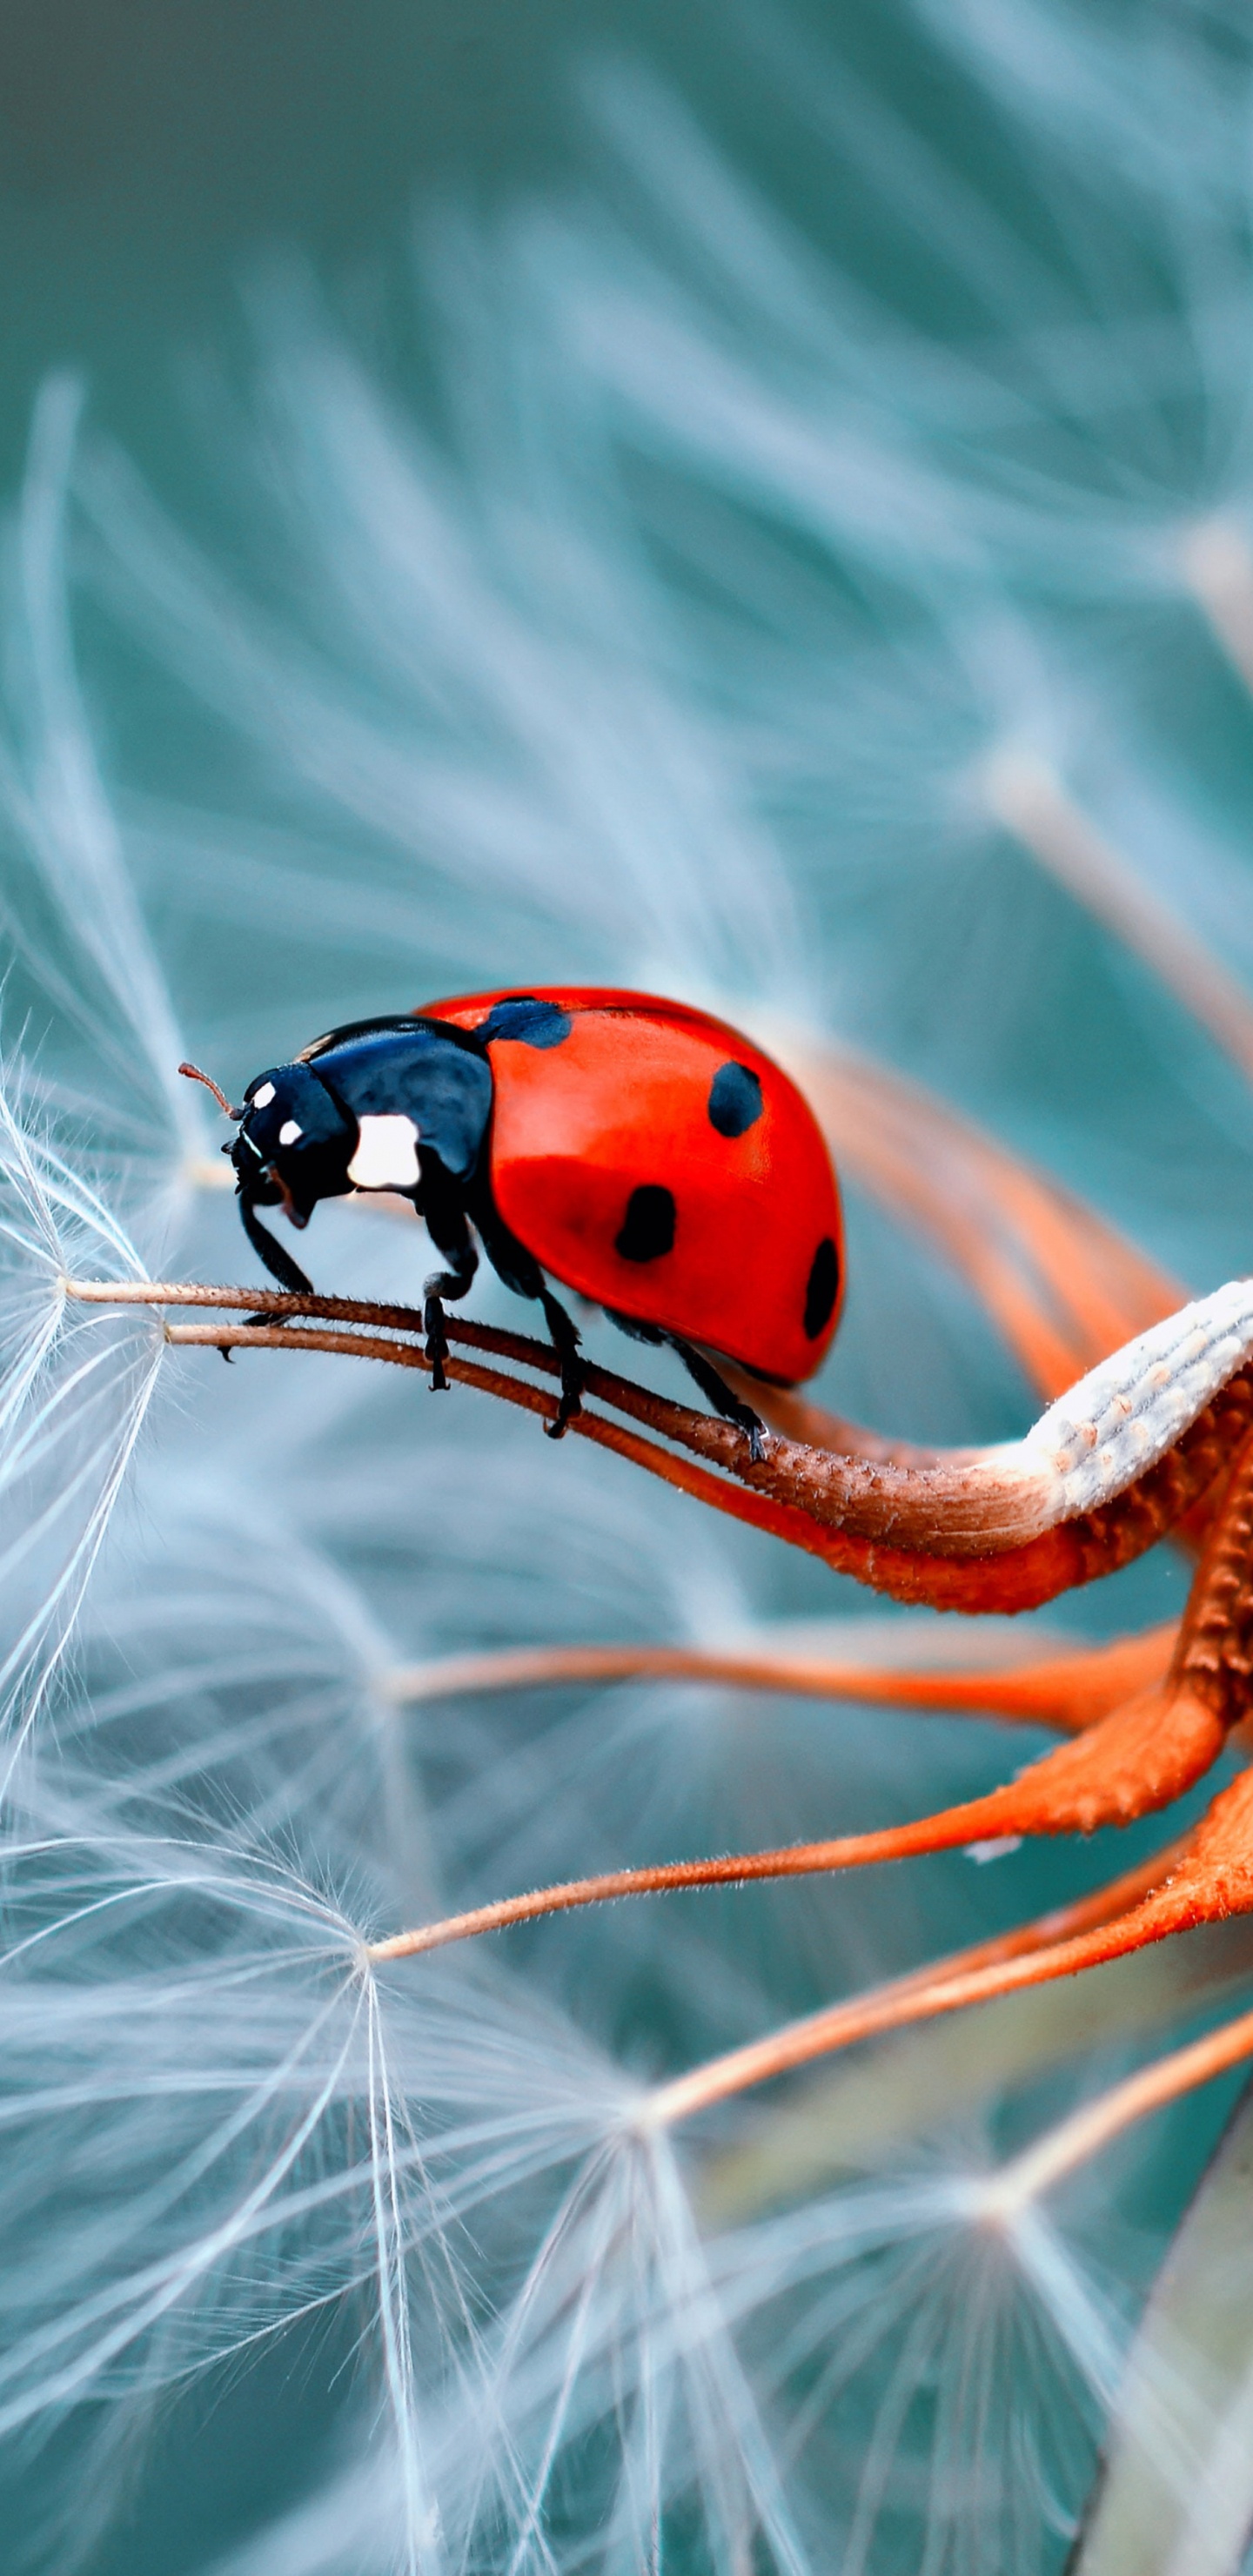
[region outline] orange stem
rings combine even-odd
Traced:
[[[1246,1432],[1231,1466],[1224,1498],[1196,1578],[1165,1687],[1151,1686],[1117,1705],[1078,1738],[1056,1748],[1013,1780],[982,1797],[896,1827],[762,1851],[603,1873],[490,1903],[377,1945],[376,1957],[410,1955],[551,1913],[631,1896],[861,1867],[1002,1837],[1084,1832],[1131,1821],[1177,1799],[1212,1766],[1234,1721],[1247,1710],[1253,1629],[1253,1577],[1248,1566],[1253,1525],[1253,1431]]]
[[[649,2125],[668,2125],[787,2072],[875,2036],[994,1998],[1008,1990],[1004,1975],[1023,1962],[1053,1960],[1077,1938],[1125,1918],[1163,1882],[1189,1849],[1187,1839],[1170,1845],[1090,1895],[992,1939],[971,1946],[846,2001],[822,2009],[709,2061],[653,2091],[648,2103]]]
[[[1247,2012],[1111,2087],[1056,2126],[1005,2166],[989,2184],[985,2216],[1005,2219],[1103,2149],[1117,2135],[1138,2120],[1213,2079],[1253,2054],[1253,2012]]]
[[[1121,1899],[1121,1910],[1077,1930],[1071,1915],[1046,1917],[1028,1930],[1051,1935],[1014,1954],[988,1961],[971,1952],[933,1972],[809,2017],[692,2071],[650,2096],[648,2116],[657,2125],[688,2117],[716,2102],[879,2031],[927,2019],[1105,1963],[1178,1932],[1253,1909],[1253,1773],[1246,1773],[1217,1799],[1190,1840],[1147,1864],[1157,1882],[1128,1904],[1138,1872],[1103,1893]]]
[[[374,1959],[415,1955],[544,1916],[620,1899],[726,1884],[740,1884],[863,1867],[1010,1836],[1092,1831],[1101,1824],[1126,1822],[1174,1800],[1210,1766],[1223,1742],[1223,1725],[1205,1705],[1182,1694],[1170,1708],[1155,1691],[1115,1710],[1086,1734],[1058,1748],[1015,1780],[980,1798],[894,1828],[762,1850],[606,1872],[500,1899],[371,1945]]]
[[[1177,1635],[1177,1622],[1138,1635],[1003,1668],[923,1671],[837,1662],[784,1645],[731,1651],[648,1645],[549,1646],[447,1656],[387,1674],[384,1695],[398,1703],[517,1689],[638,1680],[675,1680],[828,1699],[978,1713],[1079,1733],[1134,1693],[1165,1677]]]

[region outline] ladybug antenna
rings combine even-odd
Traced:
[[[180,1075],[196,1080],[209,1090],[228,1119],[238,1123],[244,1116],[244,1110],[233,1108],[216,1082],[199,1068],[188,1062],[180,1062],[178,1069]]]

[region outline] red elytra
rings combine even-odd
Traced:
[[[528,996],[570,1015],[569,1033],[557,1044],[538,1045],[499,1034],[489,1042],[494,1088],[488,1172],[493,1201],[508,1228],[552,1277],[611,1310],[680,1335],[781,1384],[793,1384],[814,1374],[830,1345],[840,1310],[844,1270],[839,1195],[827,1147],[808,1105],[787,1075],[731,1025],[673,1001],[608,987],[527,987]],[[423,1004],[421,1014],[473,1032],[516,988]]]

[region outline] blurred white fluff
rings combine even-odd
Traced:
[[[827,1004],[878,1045],[900,1012],[899,963],[941,941],[951,1023],[977,1010],[985,1071],[1032,1012],[1028,978],[997,999],[944,919],[980,909],[988,958],[1013,952],[1006,832],[1049,866],[1052,854],[997,794],[1003,762],[1026,757],[1060,782],[1152,891],[1249,970],[1253,963],[1241,791],[1214,780],[1199,801],[1177,702],[1178,670],[1206,659],[1198,609],[1246,681],[1253,679],[1253,472],[1246,84],[1185,16],[1161,42],[1098,36],[1057,12],[1025,8],[935,20],[941,42],[1014,52],[1011,207],[1002,214],[868,89],[847,61],[775,14],[742,14],[750,52],[812,146],[831,150],[844,188],[899,247],[896,306],[841,274],[720,156],[713,142],[656,82],[621,64],[599,69],[584,91],[622,172],[616,221],[521,216],[505,242],[515,298],[601,393],[595,431],[682,480],[683,501],[649,498],[657,531],[744,626],[730,664],[742,706],[747,786],[843,879],[842,937],[859,939],[855,973],[827,970]],[[1032,39],[1049,35],[1053,100],[1092,72],[1083,114],[1040,132]],[[1202,186],[1185,190],[1205,103],[1216,147]],[[1060,229],[1060,256],[1041,258],[1040,224]],[[1138,154],[1140,124],[1156,119],[1160,148]],[[773,532],[773,546],[745,532],[748,512]],[[946,328],[926,327],[928,280]],[[807,582],[794,565],[797,545],[815,550]]]
[[[814,39],[759,13],[742,22],[746,45],[801,132],[908,253],[895,306],[838,270],[736,171],[676,99],[631,66],[601,64],[582,85],[606,143],[601,202],[505,213],[487,240],[446,217],[422,239],[422,287],[439,312],[451,440],[437,446],[365,372],[306,283],[280,280],[254,301],[260,344],[253,479],[240,510],[267,533],[251,598],[197,555],[114,452],[90,442],[79,475],[108,597],[258,757],[268,839],[223,817],[195,827],[183,900],[203,911],[246,896],[253,931],[325,953],[326,990],[420,999],[414,984],[583,973],[650,979],[734,1006],[769,998],[995,1101],[1055,1012],[1038,948],[1057,916],[1008,845],[1051,867],[1049,844],[1001,792],[1007,764],[1037,763],[1152,891],[1240,963],[1253,970],[1242,801],[1230,782],[1197,797],[1172,674],[1210,651],[1197,613],[1253,673],[1253,552],[1247,539],[1250,297],[1235,156],[1243,87],[1185,26],[1172,55],[1116,42],[1073,136],[1044,131],[1020,77],[1010,127],[1020,201],[1002,215]],[[1187,204],[1117,125],[1161,93],[1177,171],[1212,103],[1229,174]],[[1217,1081],[1177,1016],[1139,1016],[1169,1080]],[[134,819],[150,853],[187,843],[191,820],[159,804]],[[1071,186],[1093,201],[1050,260],[1036,237]],[[1067,21],[1013,11],[1016,28],[1054,27],[1054,62],[1095,63]],[[925,327],[928,279],[944,314],[965,296],[962,330]],[[1104,1033],[1094,1022],[1084,1050],[1096,1087]],[[299,900],[303,869],[319,884],[316,923]]]
[[[362,863],[386,899],[372,935],[391,919],[416,957],[455,956],[479,978],[547,966],[547,976],[613,959],[620,977],[747,992],[796,983],[801,953],[788,875],[727,777],[727,745],[682,698],[681,650],[606,477],[586,476],[560,496],[560,526],[506,455],[492,484],[465,482],[370,380],[307,293],[291,288],[262,302],[265,499],[301,553],[302,634],[231,589],[164,520],[121,458],[97,445],[78,478],[85,503],[116,561],[109,588],[201,694],[357,842]],[[250,919],[286,926],[295,910],[293,878],[248,864]],[[322,935],[351,937],[343,904],[330,897]]]
[[[552,2015],[465,1973],[383,2000],[359,1966],[356,1929],[330,1894],[255,1836],[133,1837],[81,1801],[78,1836],[51,1829],[8,1840],[5,2152],[0,2193],[6,2243],[0,2424],[6,2434],[62,2418],[85,2399],[115,2401],[97,2427],[97,2495],[78,2485],[49,2528],[60,2553],[84,2547],[82,2517],[113,2504],[138,2406],[319,2313],[340,2320],[333,2336],[345,2368],[361,2335],[406,2473],[398,2564],[434,2564],[422,2547],[446,2373],[465,2386],[481,2376],[483,2263],[508,2263],[520,2216],[524,2247],[536,2196],[564,2190],[563,2172],[614,2118],[620,2089]],[[462,2443],[445,2464],[453,2483],[471,2473]],[[38,1783],[27,1794],[33,1825],[42,1821]]]
[[[934,44],[964,59],[1000,96],[1003,205],[970,184],[954,157],[908,125],[841,53],[788,17],[748,6],[737,13],[742,39],[778,98],[910,256],[897,266],[895,304],[823,264],[783,215],[726,168],[706,137],[650,79],[620,67],[592,79],[586,92],[633,181],[659,215],[664,268],[624,239],[567,241],[568,309],[593,360],[650,435],[687,451],[702,473],[736,472],[876,580],[892,577],[916,600],[1001,579],[1092,606],[1185,594],[1185,541],[1198,522],[1225,508],[1243,522],[1253,501],[1249,345],[1247,94],[1242,70],[1201,9],[1169,12],[1143,33],[1048,4],[935,10],[922,0],[917,12]],[[943,335],[921,321],[929,305],[949,312]]]
[[[711,2567],[764,2561],[788,2576],[817,2576],[834,2561],[857,2576],[912,2546],[925,2498],[927,2566],[985,2576],[1039,2564],[1040,2534],[1065,2535],[1088,2473],[1090,2429],[1116,2372],[1121,2320],[1093,2290],[1046,2220],[1030,2219],[1021,2249],[980,2230],[978,2179],[942,2172],[862,2184],[746,2231],[698,2239],[686,2194],[665,2151],[644,2152],[626,2127],[577,2165],[515,2294],[480,2348],[473,2392],[477,2438],[468,2458],[440,2445],[438,2416],[426,2420],[432,2568],[477,2562],[533,2570],[553,2563],[538,2511],[541,2493],[558,2495],[566,2553],[618,2575],[655,2565],[664,2529]],[[382,2462],[368,2485],[355,2466],[227,2563],[233,2576],[350,2576],[364,2564],[403,2562],[401,2476]],[[1046,2430],[1038,2459],[1023,2449],[1018,2378],[1033,2384]]]
[[[63,1656],[155,1385],[163,1350],[161,1326],[146,1312],[115,1313],[72,1303],[65,1295],[66,1277],[142,1278],[139,1256],[100,1199],[50,1144],[24,1129],[0,1095],[0,1572],[6,1604],[0,1679],[0,1776],[7,1783],[15,1753],[38,1716]]]
[[[56,1026],[55,1066],[43,1063],[43,1086],[89,1139],[95,1157],[109,1151],[114,1189],[145,1179],[169,1217],[204,1144],[205,1122],[194,1092],[177,1074],[181,1048],[169,997],[127,866],[120,828],[101,774],[75,667],[67,594],[66,512],[83,389],[73,378],[50,378],[36,403],[24,487],[3,537],[3,701],[0,707],[0,829],[5,881],[0,919],[36,1048]]]

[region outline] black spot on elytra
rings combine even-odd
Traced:
[[[805,1336],[814,1341],[820,1336],[828,1323],[834,1308],[838,1286],[838,1262],[834,1240],[825,1237],[815,1251],[807,1286],[803,1322]]]
[[[550,1001],[524,995],[510,997],[495,1004],[487,1018],[475,1031],[475,1035],[486,1044],[497,1038],[515,1040],[540,1050],[553,1048],[561,1044],[571,1031],[571,1016]]]
[[[754,1125],[762,1113],[763,1103],[761,1084],[757,1075],[748,1068],[732,1060],[720,1066],[713,1079],[708,1100],[708,1116],[716,1131],[728,1138],[737,1138]]]
[[[645,1264],[670,1252],[675,1240],[676,1206],[672,1193],[662,1185],[645,1184],[633,1190],[629,1199],[623,1224],[615,1240],[615,1249],[623,1259]]]

